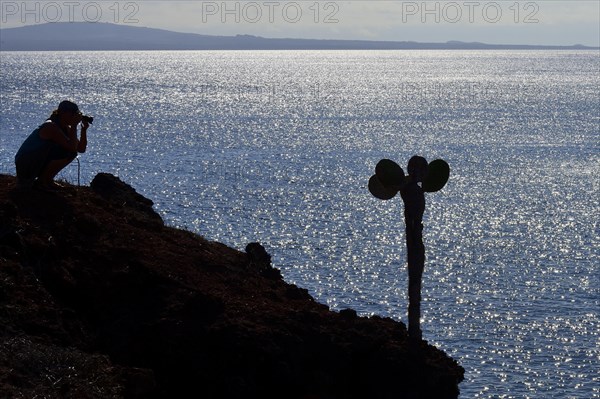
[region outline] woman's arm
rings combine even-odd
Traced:
[[[86,151],[87,143],[87,130],[89,126],[89,122],[83,121],[80,123],[82,124],[80,136],[78,143],[77,150],[79,153],[83,153]]]

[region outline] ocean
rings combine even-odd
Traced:
[[[451,167],[449,183],[439,192],[426,194],[424,237],[427,258],[423,280],[422,326],[424,338],[458,360],[467,371],[460,398],[600,398],[599,236],[600,158],[600,53],[593,51],[142,51],[138,52],[4,52],[0,54],[0,173],[15,174],[13,157],[24,138],[47,117],[63,98],[73,99],[93,120],[86,154],[63,171],[59,178],[86,186],[98,172],[113,173],[155,202],[155,208],[169,225],[189,230],[242,250],[249,241],[262,242],[287,281],[308,289],[315,299],[337,310],[352,308],[364,316],[379,315],[407,322],[407,276],[402,200],[381,201],[371,196],[366,185],[379,159],[391,158],[405,168],[411,155],[445,159]]]

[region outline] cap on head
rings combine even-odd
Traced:
[[[58,109],[59,112],[79,112],[79,108],[78,108],[77,104],[67,100],[64,100],[59,104]]]

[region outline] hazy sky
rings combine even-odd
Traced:
[[[1,1],[0,2],[0,20],[3,28],[46,22],[86,21],[91,22],[108,22],[166,29],[175,31],[219,35],[251,34],[267,37],[281,37],[335,39],[351,39],[438,42],[445,42],[450,40],[473,41],[501,44],[580,44],[600,46],[600,0],[490,1],[401,1],[364,0],[354,1],[301,0],[293,1],[177,1],[155,0],[123,1],[108,0],[88,1],[65,0],[49,1]]]

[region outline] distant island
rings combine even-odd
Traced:
[[[0,29],[0,51],[86,51],[109,50],[415,50],[419,49],[428,50],[595,50],[600,48],[580,45],[567,46],[490,44],[475,42],[450,41],[443,43],[430,43],[407,41],[332,40],[285,38],[267,38],[250,35],[220,36],[175,32],[161,29],[106,23],[72,22],[39,24],[13,28]]]

